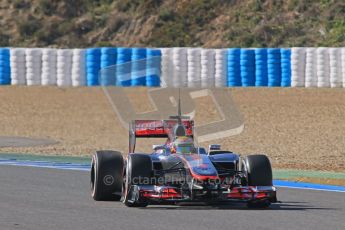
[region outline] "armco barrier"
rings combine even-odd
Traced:
[[[131,86],[145,86],[146,84],[146,67],[147,61],[146,59],[147,55],[146,51],[147,52],[146,48],[133,48],[131,54]]]
[[[268,86],[271,87],[276,87],[281,86],[281,58],[280,49],[274,48],[270,48],[272,49],[267,49],[267,66],[268,82]]]
[[[158,87],[160,86],[161,66],[161,61],[162,55],[161,50],[157,49],[147,49],[147,57],[146,80],[145,78],[146,86],[151,87]]]
[[[330,87],[330,73],[329,52],[327,48],[321,47],[319,48],[317,48],[316,60],[317,64],[317,86],[320,87]]]
[[[57,85],[62,87],[71,86],[72,84],[71,74],[72,68],[72,56],[73,54],[71,49],[59,49],[57,52],[57,72],[56,79]]]
[[[290,48],[245,48],[211,49],[178,47],[172,48],[139,48],[117,47],[104,47],[100,48],[74,49],[30,48],[0,48],[0,85],[56,85],[65,87],[74,86],[96,86],[100,84],[99,79],[102,79],[101,85],[134,86],[144,86],[155,87],[159,86],[190,87],[200,86],[205,87],[255,87],[345,87],[345,48],[329,48],[325,47],[313,48],[296,47]]]
[[[0,84],[3,85],[7,85],[11,83],[11,79],[10,74],[11,76],[10,61],[10,50],[7,48],[4,48],[0,49]]]
[[[26,84],[30,86],[35,85],[40,85],[42,84],[41,79],[42,56],[42,50],[37,48],[28,48],[30,49],[25,49],[25,57],[26,63],[25,61],[26,71]]]
[[[227,76],[228,86],[233,87],[242,86],[241,75],[240,59],[240,55],[241,49],[239,48],[232,48],[228,49],[228,56],[227,61],[228,67],[227,72],[228,70]]]
[[[56,85],[57,83],[57,51],[56,49],[44,48],[46,49],[42,49],[42,63],[41,80],[41,84],[46,86],[49,85]]]
[[[86,81],[88,86],[94,86],[99,85],[99,74],[101,66],[101,49],[99,48],[91,48],[86,50]]]
[[[130,48],[118,48],[117,51],[117,58],[116,75],[117,79],[116,80],[116,85],[118,86],[122,86],[126,87],[131,86],[131,80],[129,75],[128,77],[128,73],[131,73],[131,64],[127,64],[131,62],[131,53],[132,53]]]
[[[316,56],[316,48],[307,48],[306,51],[306,55],[305,74],[305,87],[317,87],[318,82],[317,77],[317,59],[315,58]]]
[[[103,47],[102,49],[101,47],[101,51],[100,66],[101,68],[105,68],[111,66],[116,65],[117,55],[117,49],[113,47]]]
[[[86,51],[83,49],[75,49],[73,50],[72,65],[72,72],[71,74],[72,86],[82,86],[86,85]]]
[[[226,87],[227,85],[227,53],[226,49],[216,49],[215,52],[215,73],[214,77],[215,87]]]
[[[173,73],[173,64],[171,58],[172,53],[172,49],[170,48],[162,48],[160,49],[161,53],[161,81],[163,86],[170,85],[172,85],[173,81],[172,77]]]
[[[329,49],[330,65],[330,86],[334,88],[335,87],[342,87],[342,77],[341,58],[341,49],[339,48],[331,48]]]
[[[169,58],[172,62],[172,84],[167,86],[178,87],[183,87],[187,86],[188,82],[188,69],[187,48],[181,47],[175,47],[177,48],[172,48],[172,52],[170,57]]]
[[[247,87],[255,86],[255,54],[254,50],[250,49],[241,49],[240,58],[241,76],[242,86]]]
[[[201,77],[201,48],[191,48],[187,50],[187,60],[188,64],[187,68],[188,70],[187,75],[188,83],[188,87],[200,87]]]
[[[268,85],[268,81],[267,62],[267,49],[263,48],[259,48],[261,49],[255,49],[255,86],[259,87],[263,87]]]
[[[214,50],[210,49],[202,49],[200,58],[201,60],[201,67],[200,86],[203,87],[213,87],[214,85],[215,62],[214,53],[215,55]]]
[[[11,77],[11,84],[14,85],[25,85],[26,83],[26,75],[25,56],[25,49],[21,48],[11,48],[10,51],[10,59]]]
[[[290,87],[291,85],[291,50],[289,49],[281,49],[281,53],[280,51],[281,57],[281,86],[284,87]]]
[[[98,82],[102,85],[115,85],[115,79],[110,78],[111,74],[115,72],[115,68],[117,61],[117,49],[113,47],[104,47],[102,48],[101,49],[100,66],[102,70],[102,71],[99,72],[99,78],[103,82]]]

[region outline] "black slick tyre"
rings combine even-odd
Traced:
[[[149,185],[152,177],[152,161],[150,156],[145,154],[137,154],[133,153],[128,155],[127,163],[126,174],[124,178],[124,188],[123,201],[126,206],[131,207],[145,207],[149,203],[144,200],[136,200],[134,203],[131,199],[133,189],[135,185],[142,185],[144,184]]]
[[[93,199],[97,201],[119,201],[121,197],[122,191],[122,187],[123,173],[124,163],[123,158],[120,152],[114,151],[105,150],[103,151],[98,151],[93,154],[91,162],[91,194]]]
[[[267,156],[265,155],[250,155],[245,158],[245,166],[247,173],[248,185],[251,186],[271,186],[273,185],[272,176],[272,170],[270,162]]]
[[[272,170],[270,162],[267,156],[265,155],[248,155],[244,160],[244,165],[247,176],[247,180],[248,186],[271,186],[273,185],[273,181]],[[247,204],[249,208],[266,208],[270,206],[271,202],[267,200],[262,200],[264,201],[251,201]]]

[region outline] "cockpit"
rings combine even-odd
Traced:
[[[197,153],[196,148],[195,149],[194,144],[190,143],[185,143],[181,144],[177,144],[175,148],[176,148],[176,153],[185,154],[190,154]]]

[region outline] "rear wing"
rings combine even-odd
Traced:
[[[174,126],[178,124],[178,120],[133,120],[129,125],[129,153],[134,152],[135,146],[136,138],[169,138],[172,133]],[[186,135],[192,137],[193,137],[194,121],[192,120],[182,120],[182,123],[186,130]]]

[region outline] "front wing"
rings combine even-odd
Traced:
[[[223,190],[211,191],[216,195],[211,197],[199,198],[201,197],[196,198],[183,192],[179,189],[169,186],[143,185],[132,185],[130,189],[128,194],[130,203],[134,203],[147,202],[151,204],[172,204],[180,202],[203,202],[242,201],[246,202],[265,201],[269,201],[273,203],[277,201],[276,194],[276,188],[273,186],[245,186],[235,187],[231,189]]]

